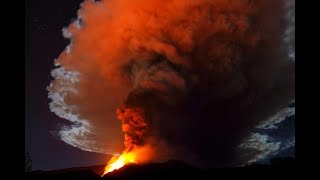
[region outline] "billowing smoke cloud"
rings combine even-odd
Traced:
[[[244,157],[238,147],[250,133],[255,126],[271,117],[287,105],[294,97],[294,38],[290,37],[294,31],[294,21],[290,12],[294,6],[294,1],[270,0],[148,0],[108,0],[98,1],[86,0],[81,5],[78,15],[78,19],[63,30],[64,37],[71,39],[71,43],[55,62],[58,67],[51,72],[54,79],[48,88],[51,110],[59,116],[72,122],[71,126],[63,127],[58,133],[64,142],[87,151],[114,154],[120,153],[124,149],[129,151],[136,147],[150,146],[156,152],[148,161],[155,161],[176,158],[202,165],[218,166],[244,164],[257,155],[248,151]]]

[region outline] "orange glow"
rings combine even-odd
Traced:
[[[128,151],[125,150],[120,156],[113,156],[109,161],[106,166],[103,175],[102,173],[102,177],[106,174],[122,167],[127,164],[134,163],[144,163],[149,161],[154,156],[154,152],[153,148],[149,145],[145,145],[145,146],[136,147],[132,150],[128,152]]]
[[[104,172],[102,176],[103,176],[109,172],[111,172],[115,170],[120,168],[129,163],[134,163],[136,158],[135,154],[131,152],[127,153],[124,153],[119,156],[120,157],[114,156],[112,157],[105,168]]]

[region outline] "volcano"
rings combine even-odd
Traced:
[[[46,179],[50,178],[55,179],[79,179],[77,180],[85,179],[90,180],[101,179],[105,180],[124,179],[170,179],[174,177],[179,177],[179,179],[195,179],[225,177],[237,177],[243,175],[245,176],[258,174],[257,175],[265,174],[271,175],[275,173],[285,174],[290,172],[292,173],[295,168],[295,158],[289,157],[284,157],[282,158],[277,158],[271,159],[270,163],[266,164],[253,164],[241,167],[209,168],[198,168],[178,160],[172,160],[162,163],[134,164],[128,164],[119,169],[117,169],[101,177],[101,175],[104,170],[105,165],[101,165],[85,167],[80,167],[57,170],[49,171],[34,171],[26,173],[26,177],[29,179]]]

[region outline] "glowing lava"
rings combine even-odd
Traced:
[[[113,156],[109,161],[106,166],[103,175],[102,173],[102,177],[106,174],[122,167],[127,164],[134,163],[139,164],[149,162],[154,157],[155,153],[153,147],[149,145],[146,145],[142,146],[136,147],[130,150],[124,150],[122,154],[119,156]]]
[[[134,163],[136,158],[135,154],[131,152],[123,152],[119,157],[117,156],[113,156],[109,161],[106,167],[105,168],[104,172],[102,176],[103,176],[108,173],[120,168],[127,164],[132,163]]]

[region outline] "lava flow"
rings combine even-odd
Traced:
[[[132,152],[124,152],[124,153],[119,156],[120,157],[114,156],[109,160],[109,161],[106,167],[105,168],[104,172],[102,176],[103,176],[108,173],[120,168],[129,163],[134,163],[136,158],[135,154]]]

